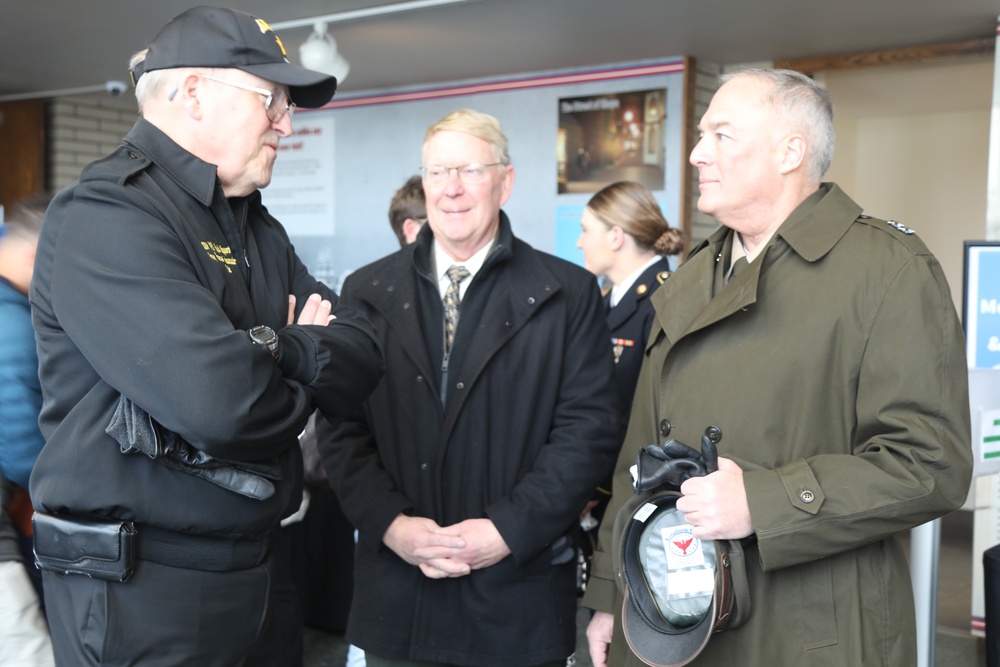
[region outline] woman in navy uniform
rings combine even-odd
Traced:
[[[590,199],[581,218],[582,231],[576,245],[583,250],[586,268],[596,275],[606,277],[613,287],[604,296],[616,365],[616,383],[622,399],[622,424],[627,423],[644,348],[654,313],[649,297],[669,277],[670,269],[666,256],[680,253],[684,244],[679,230],[669,226],[652,194],[643,185],[628,181],[620,181],[603,188]]]
[[[605,276],[611,285],[604,298],[615,361],[616,388],[620,395],[622,434],[624,434],[643,357],[643,351],[655,312],[649,297],[670,276],[670,266],[665,256],[677,254],[683,249],[682,233],[669,225],[651,192],[639,183],[620,181],[607,186],[595,194],[588,203],[581,218],[582,231],[576,245],[583,250],[586,269],[598,276]],[[598,488],[580,522],[587,535],[583,541],[583,554],[589,559],[596,528],[610,496],[611,470],[606,483]]]

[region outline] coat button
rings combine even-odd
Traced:
[[[535,299],[534,297],[529,297],[527,300],[528,304],[530,305],[534,305],[536,300]]]
[[[422,375],[418,375],[417,377],[416,375],[416,380],[419,384],[420,383],[424,381],[424,379]]]
[[[464,382],[459,382],[455,385],[457,390],[458,388],[459,390],[464,389]]]
[[[134,160],[139,159],[141,157],[137,152],[133,151],[129,151],[128,154],[129,158]]]
[[[424,462],[420,464],[420,469],[425,471],[429,469],[429,464],[425,462]]]
[[[803,489],[800,494],[800,498],[803,503],[812,503],[815,499],[815,495],[812,491]]]
[[[672,429],[672,425],[669,420],[665,419],[660,421],[659,427],[660,433],[662,437],[667,437]]]

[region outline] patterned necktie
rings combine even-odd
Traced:
[[[471,274],[463,265],[451,265],[446,272],[450,282],[443,299],[445,323],[445,351],[449,352],[452,345],[459,317],[460,296],[459,283]]]

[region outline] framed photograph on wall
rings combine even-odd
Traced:
[[[639,182],[652,191],[659,191],[665,188],[664,145],[664,126],[667,90],[651,89],[559,99],[559,130],[557,138],[557,194],[592,193],[613,182],[627,180]]]

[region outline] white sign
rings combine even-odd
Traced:
[[[270,185],[262,191],[262,199],[269,212],[281,222],[290,236],[333,236],[335,232],[334,195],[334,119],[331,114],[300,113],[294,117],[296,128],[291,136],[281,139]]]

